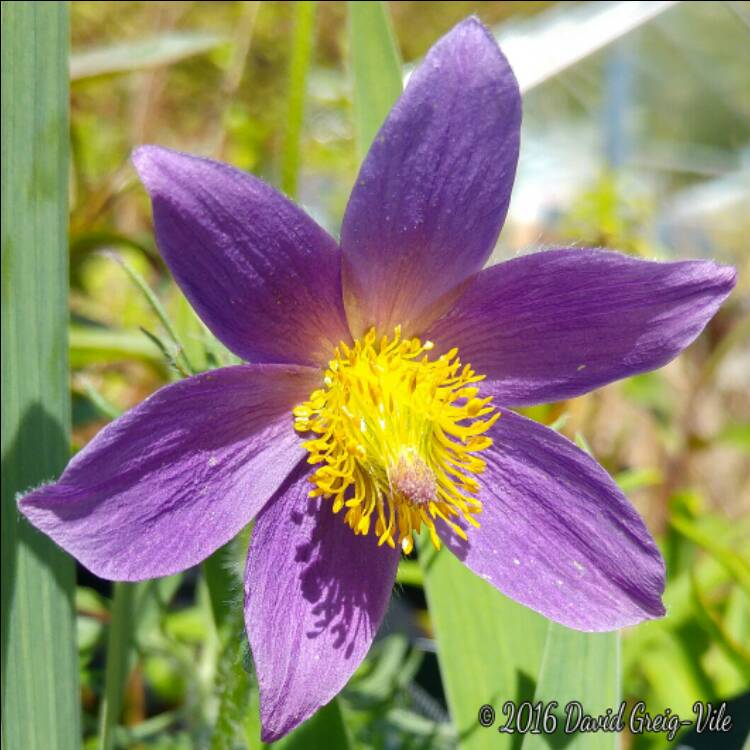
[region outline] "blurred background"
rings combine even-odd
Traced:
[[[694,700],[729,701],[740,730],[732,738],[690,735],[670,743],[661,735],[622,736],[623,748],[739,748],[750,723],[750,246],[750,4],[737,2],[389,2],[406,75],[436,39],[469,13],[476,13],[495,33],[518,76],[524,95],[521,159],[508,219],[494,256],[495,261],[542,246],[575,244],[612,247],[646,258],[712,258],[739,268],[739,286],[696,343],[669,366],[574,400],[527,411],[589,449],[623,487],[657,537],[667,560],[669,617],[623,633],[623,698],[690,716]],[[202,327],[172,282],[154,246],[149,204],[128,160],[137,144],[154,143],[224,160],[282,187],[335,236],[357,171],[346,2],[318,2],[311,13],[292,2],[97,2],[71,3],[71,352],[75,448],[84,445],[106,422],[180,374],[182,358],[170,345],[162,313],[169,316],[196,371],[232,361]],[[251,747],[257,736],[257,699],[248,662],[238,678],[211,629],[208,596],[199,576],[190,574],[158,582],[158,606],[139,623],[118,746],[152,748]],[[358,747],[455,747],[458,735],[447,708],[419,567],[406,561],[382,637],[341,698],[341,708]],[[77,607],[86,735],[94,748],[103,683],[111,586],[79,569]],[[226,745],[211,739],[217,717],[238,728]],[[309,50],[299,33],[308,24]],[[299,135],[299,151],[286,148]]]

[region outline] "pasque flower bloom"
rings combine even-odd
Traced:
[[[562,248],[517,257],[484,270],[508,208],[518,155],[521,105],[515,77],[497,45],[477,20],[462,22],[432,48],[378,134],[361,168],[344,216],[340,245],[289,200],[256,178],[222,164],[149,145],[134,152],[134,163],[151,197],[158,245],[177,282],[214,335],[249,364],[210,371],[165,387],[101,431],[70,463],[60,479],[25,496],[19,506],[29,520],[98,575],[121,581],[173,574],[203,560],[255,518],[245,577],[245,620],[259,678],[264,738],[271,741],[290,730],[338,693],[363,658],[383,617],[402,550],[410,550],[419,528],[508,596],[569,627],[593,631],[614,629],[663,615],[664,563],[655,544],[635,510],[602,468],[565,438],[509,409],[577,396],[619,378],[662,366],[695,339],[734,285],[734,270],[704,261],[650,262],[603,250]]]

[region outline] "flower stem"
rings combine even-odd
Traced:
[[[115,731],[122,712],[124,689],[129,670],[130,657],[130,648],[132,644],[134,603],[137,584],[119,582],[114,584],[113,600],[106,655],[105,694],[101,705],[100,726],[100,750],[111,750],[114,746]]]
[[[289,75],[289,89],[287,107],[287,121],[282,152],[281,171],[281,188],[291,198],[296,198],[300,156],[300,144],[306,89],[306,81],[311,58],[315,27],[316,2],[304,0],[294,4],[296,15]]]
[[[176,352],[174,356],[175,363],[186,377],[196,373],[186,354],[185,349],[166,311],[156,295],[142,276],[116,253],[107,253],[107,255],[120,265],[129,278],[142,294],[156,315],[173,344]],[[182,360],[182,368],[179,362],[180,356]]]

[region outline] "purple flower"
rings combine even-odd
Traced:
[[[222,164],[151,146],[138,148],[133,160],[151,196],[158,244],[177,282],[212,332],[237,355],[254,363],[210,371],[165,387],[104,429],[73,459],[60,479],[22,498],[19,506],[28,519],[99,576],[122,581],[172,574],[200,562],[255,518],[245,577],[245,621],[258,673],[264,740],[274,740],[304,720],[340,690],[366,654],[387,605],[401,551],[410,549],[420,527],[506,595],[569,627],[590,631],[609,630],[663,615],[664,561],[639,516],[603,469],[564,437],[508,409],[573,397],[617,379],[663,366],[694,340],[734,286],[735,270],[702,260],[659,264],[600,250],[564,248],[518,257],[482,271],[505,219],[518,156],[521,107],[518,87],[509,65],[479,21],[468,19],[435,44],[388,117],[361,168],[344,217],[340,245],[292,203],[258,179]]]

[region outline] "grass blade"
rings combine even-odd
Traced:
[[[164,369],[164,358],[159,347],[139,331],[121,331],[90,326],[74,325],[69,330],[70,359],[73,367],[81,367],[94,362],[112,362],[132,360],[145,361],[160,370]]]
[[[134,628],[134,603],[138,584],[119,582],[114,584],[111,620],[107,642],[105,688],[101,709],[100,730],[100,750],[110,750],[114,747],[115,733],[123,707],[123,697],[130,664],[130,650]]]
[[[316,3],[309,0],[299,0],[295,4],[296,19],[292,47],[292,54],[290,66],[287,123],[282,152],[281,171],[281,188],[291,198],[296,197],[300,158],[300,143],[303,119],[307,76],[311,58],[315,28]]]
[[[76,81],[102,76],[132,72],[173,64],[189,57],[210,51],[226,41],[223,37],[212,34],[193,32],[167,34],[143,41],[130,42],[99,48],[77,51],[70,59],[70,79]]]
[[[184,346],[177,333],[165,309],[154,292],[142,276],[116,253],[108,253],[108,256],[122,268],[130,280],[142,295],[157,317],[171,340],[176,352],[175,360],[181,357],[184,369],[189,373],[194,375],[195,371],[189,359]]]
[[[18,517],[15,495],[59,474],[70,456],[70,400],[68,388],[67,317],[68,270],[67,249],[68,131],[68,8],[66,2],[15,2],[2,3],[2,369],[2,746],[8,750],[66,750],[80,746],[80,711],[73,601],[75,578],[74,561]]]
[[[500,721],[502,704],[509,700],[519,702],[532,699],[542,656],[547,626],[544,618],[503,596],[494,588],[471,572],[445,548],[436,553],[428,541],[420,546],[420,560],[424,573],[424,584],[438,648],[438,657],[451,715],[459,737],[459,747],[463,750],[518,748],[518,737],[497,732],[497,720],[490,729],[480,726],[477,717],[478,709],[485,704],[491,705]]]
[[[557,730],[552,733],[526,734],[522,746],[523,750],[540,750],[558,748],[564,744],[566,750],[615,750],[618,746],[620,733],[614,732],[583,733],[565,734],[565,705],[574,701],[580,703],[584,712],[592,716],[604,715],[607,709],[617,710],[620,700],[620,638],[618,633],[582,633],[550,622],[543,659],[534,700],[546,703],[557,701],[559,705]],[[581,712],[571,705],[568,728],[575,732]]]
[[[354,82],[354,102],[355,132],[358,156],[363,159],[376,134],[402,90],[402,65],[384,3],[370,0],[364,1],[357,0],[349,3],[349,34]]]

